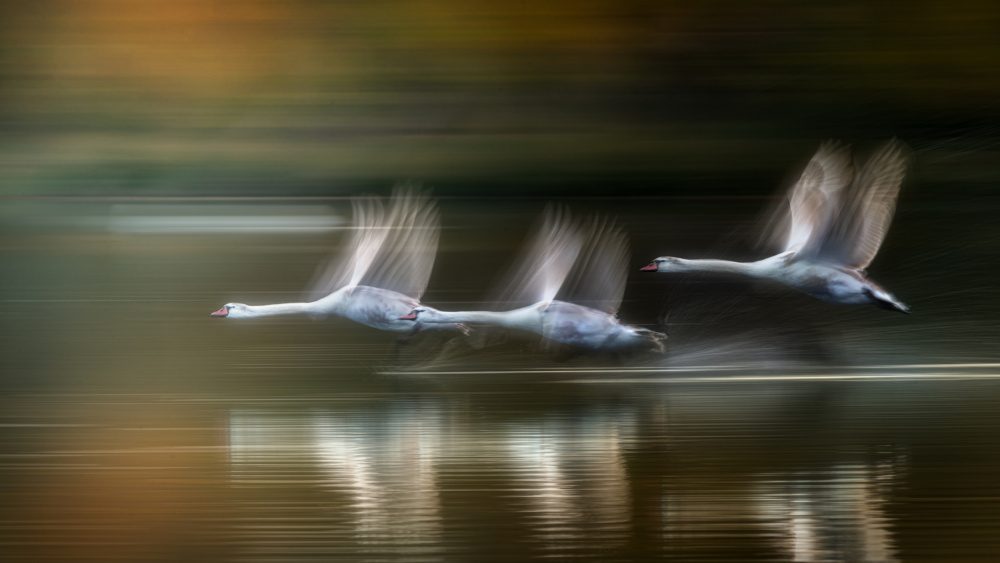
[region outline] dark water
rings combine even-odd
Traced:
[[[869,308],[837,307],[764,284],[711,277],[632,277],[621,316],[630,322],[668,330],[668,355],[615,360],[588,356],[560,361],[523,339],[485,348],[428,338],[399,347],[392,336],[345,322],[273,317],[238,324],[207,316],[224,302],[296,301],[317,264],[340,238],[325,229],[348,209],[343,201],[313,202],[329,214],[271,204],[130,207],[119,202],[7,202],[0,250],[3,392],[0,411],[0,559],[7,561],[455,561],[591,560],[819,561],[994,560],[1000,557],[1000,355],[997,351],[996,206],[988,202],[904,201],[871,275],[913,308],[911,317]],[[441,255],[425,303],[456,309],[480,301],[544,202],[456,201],[445,201]],[[633,238],[634,269],[663,252],[752,257],[744,235],[760,201],[571,201],[574,209],[600,208],[616,213]],[[292,217],[296,230],[273,218],[261,233],[259,216]]]

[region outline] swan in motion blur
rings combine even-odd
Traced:
[[[466,330],[461,325],[439,324],[431,326],[400,320],[400,316],[417,307],[428,282],[434,261],[439,237],[439,213],[433,200],[410,189],[397,188],[394,192],[388,213],[384,212],[380,202],[373,198],[353,199],[353,233],[345,251],[335,258],[317,278],[310,296],[315,301],[264,305],[249,305],[230,302],[210,315],[216,317],[239,319],[302,313],[319,316],[339,316],[382,330],[412,334],[424,328]]]
[[[909,308],[866,276],[865,269],[874,258],[890,225],[899,188],[905,172],[906,161],[900,142],[893,140],[882,147],[855,173],[851,162],[849,147],[832,142],[822,144],[788,194],[788,208],[783,212],[782,225],[774,234],[773,239],[785,238],[781,253],[762,260],[748,263],[709,259],[691,260],[672,257],[657,258],[641,270],[664,273],[702,271],[735,273],[776,281],[823,300],[844,304],[873,304],[882,308],[909,313]]]
[[[627,272],[628,251],[625,235],[618,227],[596,218],[584,225],[570,220],[565,211],[549,208],[538,232],[506,287],[507,302],[532,304],[508,311],[474,311],[446,312],[420,306],[400,318],[408,321],[428,324],[449,323],[485,324],[539,334],[549,340],[592,351],[607,352],[646,349],[663,352],[665,334],[621,324],[616,315],[624,294]]]

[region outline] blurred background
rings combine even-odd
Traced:
[[[920,161],[937,179],[939,158],[957,158],[963,187],[996,180],[992,157],[1000,99],[998,9],[992,2],[847,2],[834,5],[796,3],[560,1],[532,3],[438,1],[362,2],[182,0],[170,3],[111,0],[43,1],[29,3],[5,1],[0,8],[0,187],[5,195],[351,195],[362,189],[384,189],[387,179],[412,178],[431,183],[440,194],[772,194],[777,180],[818,141],[832,137],[854,142],[897,136],[928,156]]]
[[[994,2],[710,2],[262,1],[0,0],[0,559],[7,561],[466,561],[587,560],[845,561],[992,560],[1000,557],[998,378],[1000,213],[1000,7]],[[556,358],[526,338],[484,348],[430,337],[399,348],[394,336],[345,321],[282,317],[228,323],[207,315],[225,304],[299,301],[318,265],[339,248],[351,219],[350,196],[387,193],[400,180],[419,180],[441,200],[442,240],[425,303],[445,309],[479,308],[548,201],[564,201],[577,214],[600,212],[616,217],[632,241],[632,272],[620,316],[624,322],[669,333],[664,356]],[[763,213],[779,199],[823,139],[852,142],[861,157],[892,136],[909,145],[913,156],[892,228],[869,274],[913,309],[913,316],[825,303],[778,286],[721,276],[641,275],[636,270],[658,255],[756,260]]]

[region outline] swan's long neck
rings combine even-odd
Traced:
[[[246,309],[250,316],[257,317],[294,314],[309,313],[316,313],[316,302],[312,303],[286,303],[254,306],[248,305]]]
[[[249,310],[257,316],[266,316],[292,314],[337,315],[342,314],[346,299],[349,299],[353,288],[342,288],[317,301],[306,303],[288,303],[254,306],[248,306]]]
[[[512,320],[510,312],[474,311],[469,311],[447,312],[439,311],[434,316],[433,320],[428,319],[429,322],[464,323],[483,324],[487,324],[503,326],[508,326]]]
[[[454,323],[485,324],[499,326],[507,328],[537,331],[540,320],[537,304],[524,308],[501,312],[487,311],[468,311],[450,312],[436,311],[431,315],[421,318],[424,322],[443,323]]]
[[[758,262],[750,262],[748,263],[714,259],[681,260],[685,270],[694,271],[703,271],[727,273],[739,274],[751,276],[757,276],[762,274],[761,269]]]

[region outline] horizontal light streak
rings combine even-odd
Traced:
[[[559,381],[559,383],[710,383],[735,382],[786,381],[819,381],[823,380],[844,381],[941,380],[969,380],[980,379],[985,380],[1000,379],[1000,373],[978,374],[918,373],[884,374],[843,374],[825,375],[821,374],[809,375],[771,375],[749,376],[719,376],[664,378],[630,378],[608,379],[583,379]]]
[[[636,374],[681,373],[713,371],[763,371],[769,369],[776,371],[787,371],[796,368],[754,368],[743,366],[693,366],[691,367],[657,368],[592,368],[574,369],[566,368],[544,369],[500,370],[382,371],[380,375],[547,375],[570,374]],[[828,368],[828,370],[845,369],[887,370],[900,369],[959,369],[982,368],[1000,368],[1000,363],[954,363],[950,364],[901,364],[847,366]],[[723,379],[730,380],[749,377],[762,377],[774,379],[787,379],[797,377],[814,379],[827,378],[860,377],[884,377],[897,374],[818,374],[812,375],[720,376]],[[914,376],[925,376],[929,374],[910,374]]]
[[[950,372],[932,372],[884,373],[816,373],[812,374],[788,373],[734,375],[700,375],[696,376],[592,378],[553,381],[557,383],[586,383],[597,384],[620,383],[694,383],[824,381],[902,381],[925,380],[985,380],[1000,379],[1000,373]],[[592,369],[552,369],[441,371],[391,371],[379,372],[384,375],[464,376],[511,375],[566,375],[613,374],[630,375],[730,371],[749,371],[753,368],[734,366],[713,366],[711,367],[658,368]],[[942,369],[965,370],[977,368],[998,368],[1000,363],[956,363],[952,364],[918,364],[858,366],[854,369],[879,370],[912,369]]]
[[[215,233],[224,232],[241,233],[264,232],[312,232],[333,230],[343,223],[342,219],[332,216],[314,216],[281,215],[277,216],[147,216],[111,217],[107,229],[112,232],[125,233]]]
[[[594,368],[588,369],[567,369],[503,370],[461,371],[389,371],[379,372],[380,375],[491,375],[544,374],[570,374],[593,373],[657,373],[680,372],[715,371],[738,370],[747,369],[742,367],[722,366],[705,366],[703,367],[666,368],[643,368],[609,369]]]

